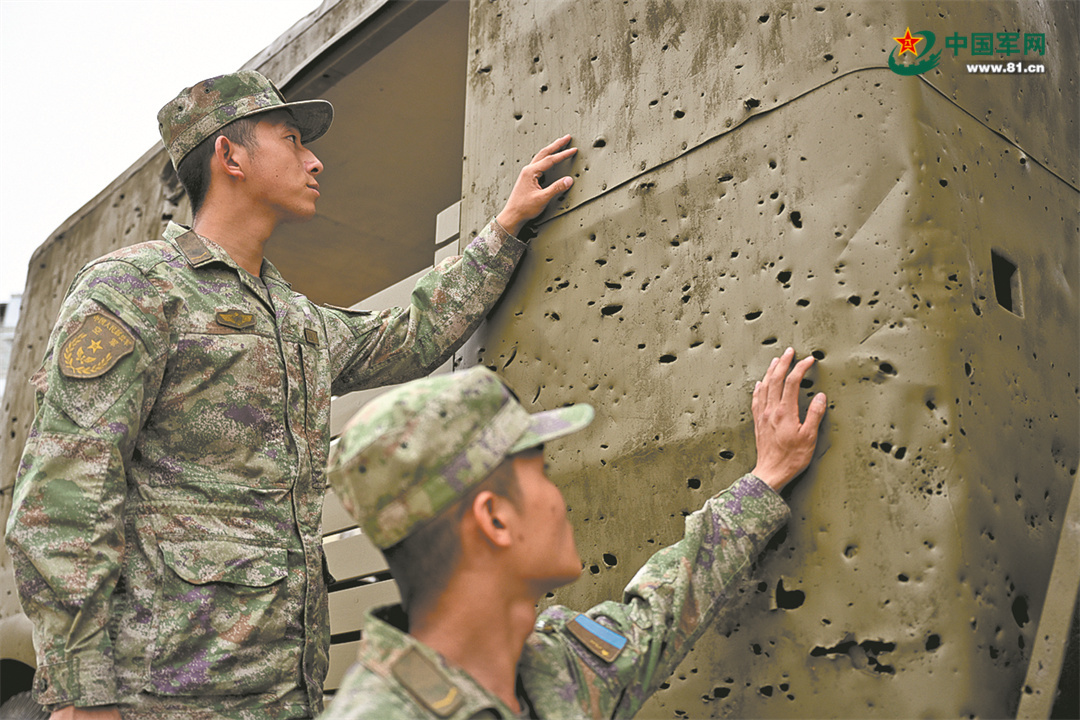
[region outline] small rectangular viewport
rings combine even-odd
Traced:
[[[993,281],[997,303],[1004,309],[1018,316],[1023,318],[1023,306],[1020,275],[1017,266],[996,249],[991,251]]]

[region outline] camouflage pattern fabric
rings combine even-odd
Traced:
[[[579,614],[557,605],[543,612],[526,642],[519,666],[519,687],[524,688],[523,715],[549,720],[632,717],[672,672],[711,621],[722,611],[740,580],[770,538],[787,520],[790,512],[780,497],[758,478],[747,474],[730,488],[707,501],[704,507],[687,517],[684,539],[652,556],[625,589],[622,603],[603,602],[583,614],[626,638],[628,642],[611,661],[588,648],[568,626]],[[388,620],[402,614],[394,608],[381,608],[368,615],[356,665],[351,668],[322,720],[449,718],[455,720],[478,717],[518,717],[509,708],[470,677]],[[402,673],[402,663],[427,670]]]
[[[232,121],[254,114],[279,109],[289,109],[300,131],[302,143],[308,144],[322,136],[328,130],[333,118],[333,107],[328,101],[319,99],[288,103],[273,83],[256,71],[240,71],[205,80],[180,92],[176,98],[161,108],[158,114],[159,132],[172,160],[174,168],[178,168],[182,159],[202,141]]]
[[[581,429],[591,422],[594,411],[584,403],[529,415],[495,373],[481,366],[461,372],[418,380],[392,390],[365,405],[350,419],[331,454],[327,471],[336,494],[376,546],[384,549],[403,540],[414,528],[431,519],[487,477],[508,456]]]
[[[93,262],[80,272],[63,304],[42,365],[34,377],[39,407],[18,472],[7,534],[23,608],[34,624],[38,664],[34,695],[43,706],[125,704],[151,714],[161,707],[185,717],[303,718],[321,710],[329,639],[321,534],[331,395],[420,377],[439,365],[471,334],[504,288],[525,246],[492,222],[459,258],[449,258],[418,282],[409,307],[368,314],[318,306],[291,290],[271,263],[264,261],[260,280],[240,269],[223,249],[172,223],[163,240],[126,248]]]

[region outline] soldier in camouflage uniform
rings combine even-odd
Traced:
[[[791,348],[773,362],[754,392],[752,405],[758,453],[756,468],[687,518],[684,539],[652,556],[626,588],[622,603],[606,601],[582,613],[555,605],[536,617],[535,604],[549,591],[576,578],[582,570],[561,494],[545,475],[541,443],[584,428],[592,419],[592,407],[577,405],[529,415],[494,374],[483,368],[417,381],[380,397],[357,412],[333,451],[328,471],[332,486],[375,544],[383,550],[402,592],[404,606],[379,607],[367,615],[357,658],[323,719],[362,719],[529,717],[549,720],[632,716],[674,669],[732,594],[728,592],[790,514],[777,492],[810,463],[825,405],[824,394],[814,397],[804,423],[799,421],[798,386],[814,358],[803,360],[788,374],[794,354]],[[437,536],[454,549],[443,573],[435,566],[419,571],[408,562],[423,563]]]
[[[323,100],[290,103],[259,73],[242,72],[208,80],[186,89],[159,113],[162,138],[191,196],[196,218],[192,230],[170,223],[162,239],[120,250],[88,264],[77,276],[61,308],[42,366],[33,378],[39,407],[19,469],[7,534],[24,610],[34,623],[38,663],[34,697],[59,717],[298,718],[319,713],[330,641],[321,535],[331,396],[422,376],[440,365],[475,328],[503,290],[526,246],[513,235],[572,182],[568,177],[541,188],[539,175],[574,152],[566,137],[543,150],[522,171],[505,206],[463,253],[440,264],[417,284],[409,306],[374,314],[320,306],[297,294],[262,255],[263,245],[276,224],[314,215],[321,162],[303,145],[323,135],[332,120],[332,106]],[[202,147],[204,188],[183,159],[197,156]]]

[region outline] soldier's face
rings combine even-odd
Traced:
[[[320,192],[316,176],[324,167],[313,153],[302,144],[299,131],[287,112],[272,112],[258,122],[255,129],[257,143],[248,153],[248,169],[246,176],[252,199],[264,207],[281,222],[305,220],[314,216]]]
[[[513,459],[521,495],[519,516],[514,536],[519,551],[517,566],[523,580],[533,586],[534,592],[541,594],[577,579],[582,569],[564,499],[559,489],[546,475],[542,453],[531,453]]]

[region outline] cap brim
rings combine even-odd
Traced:
[[[552,410],[531,414],[529,427],[521,437],[507,450],[507,454],[513,454],[578,431],[589,425],[594,416],[594,409],[590,405],[581,403]]]
[[[328,101],[319,99],[312,100],[291,102],[258,109],[244,117],[281,110],[286,110],[290,111],[296,123],[301,135],[301,141],[305,144],[313,142],[326,133],[332,123],[334,112],[332,104]]]

